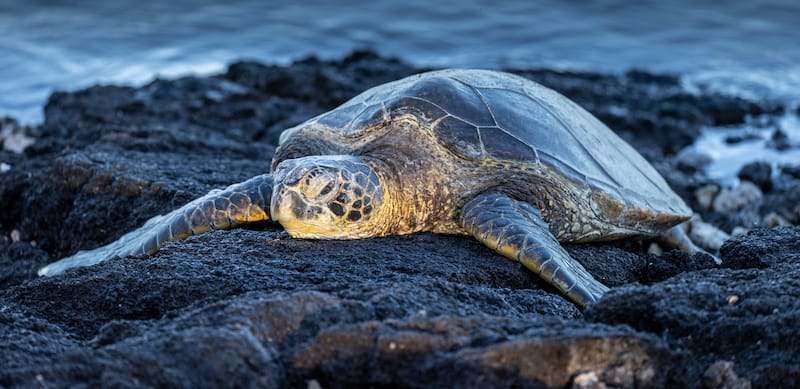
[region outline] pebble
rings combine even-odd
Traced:
[[[690,221],[690,225],[689,236],[692,241],[704,248],[714,252],[718,251],[725,241],[730,238],[730,235],[714,226],[701,220],[698,216],[694,216]]]
[[[607,385],[601,381],[595,372],[591,371],[579,374],[573,379],[572,388],[575,389],[603,389],[607,388]]]
[[[762,225],[769,228],[779,226],[791,226],[792,224],[782,216],[774,212],[770,212],[769,214],[765,215],[762,221]]]
[[[792,145],[788,136],[785,132],[780,129],[776,129],[768,143],[768,147],[770,147],[780,151],[786,150],[792,147]]]
[[[740,210],[746,206],[760,201],[763,197],[762,191],[754,184],[748,181],[741,181],[738,185],[732,188],[723,188],[713,201],[712,205],[712,209],[717,212],[728,212]]]
[[[751,389],[752,385],[750,381],[737,375],[732,362],[720,360],[711,364],[703,374],[703,382],[705,387],[711,389],[721,388],[730,389]]]
[[[319,381],[313,379],[308,381],[307,382],[307,389],[322,389],[322,387]]]
[[[648,251],[647,249],[648,254],[653,254],[659,256],[663,254],[664,252],[662,248],[657,244],[658,243],[653,242],[649,244]]]
[[[745,227],[739,226],[737,226],[732,230],[731,235],[732,237],[741,236],[746,234],[750,232],[750,229]]]
[[[702,186],[695,191],[694,194],[695,199],[700,207],[705,210],[709,210],[711,207],[714,199],[720,191],[720,186],[716,184],[708,184],[703,186]]]
[[[800,179],[800,165],[784,165],[780,167],[781,171],[781,173],[788,175],[794,178]]]
[[[2,144],[2,149],[18,154],[20,154],[29,146],[35,143],[35,139],[25,134],[25,128],[19,125],[14,119],[3,118],[0,121],[0,144]]]
[[[738,174],[738,178],[752,182],[758,186],[764,193],[769,192],[772,188],[772,169],[770,163],[758,161],[760,162],[751,162],[742,167]]]
[[[741,135],[731,135],[725,138],[726,144],[738,144],[747,141],[755,141],[761,139],[758,135],[754,134],[745,134]]]

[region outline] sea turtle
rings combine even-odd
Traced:
[[[692,212],[642,156],[587,111],[554,91],[519,76],[496,71],[453,69],[423,73],[369,89],[337,108],[282,133],[272,164],[271,172],[221,190],[215,190],[166,215],[154,217],[142,227],[101,248],[77,253],[40,269],[39,275],[55,275],[71,267],[86,266],[118,256],[156,252],[164,243],[217,229],[227,229],[270,219],[279,222],[292,237],[312,239],[354,239],[429,231],[438,233],[471,235],[492,249],[534,271],[581,307],[596,301],[609,289],[591,276],[559,243],[603,241],[629,237],[660,237],[689,253],[698,250],[677,225],[690,218]]]

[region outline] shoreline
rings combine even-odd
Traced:
[[[139,88],[104,85],[50,96],[44,124],[27,129],[37,139],[22,154],[1,150],[0,159],[11,167],[0,175],[0,202],[10,205],[0,218],[0,331],[7,349],[0,358],[0,385],[25,386],[40,382],[58,386],[115,382],[125,385],[245,386],[297,387],[315,381],[322,386],[564,385],[592,379],[612,385],[709,387],[716,383],[791,386],[800,382],[800,329],[784,325],[800,319],[800,246],[800,177],[795,166],[775,172],[756,164],[738,173],[745,185],[725,189],[702,175],[702,162],[680,153],[700,135],[701,126],[742,124],[752,116],[781,113],[780,105],[715,94],[696,95],[686,92],[675,77],[631,71],[621,76],[536,69],[516,72],[559,91],[600,118],[645,156],[704,221],[731,235],[738,227],[767,226],[742,232],[721,246],[722,266],[678,252],[648,254],[649,241],[628,240],[609,244],[569,245],[567,251],[613,291],[584,313],[522,269],[468,238],[425,234],[355,241],[323,242],[292,240],[281,229],[218,231],[171,244],[156,255],[114,260],[52,278],[35,278],[36,268],[67,254],[109,242],[156,214],[167,212],[208,191],[266,172],[280,131],[335,106],[371,86],[425,70],[368,52],[357,52],[339,61],[302,60],[286,66],[239,61],[217,76],[157,80]]]

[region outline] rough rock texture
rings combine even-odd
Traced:
[[[750,181],[758,185],[762,192],[770,192],[772,185],[772,169],[770,164],[766,162],[751,162],[742,167],[738,174],[739,179]]]
[[[0,149],[0,203],[6,205],[0,216],[0,386],[235,387],[565,387],[790,387],[800,385],[800,252],[798,227],[755,229],[722,245],[720,268],[707,256],[680,253],[646,254],[650,242],[631,240],[607,244],[568,246],[568,251],[613,290],[597,304],[583,313],[518,264],[507,261],[468,237],[423,234],[358,241],[296,241],[270,223],[257,229],[215,232],[168,244],[156,256],[117,259],[50,278],[36,278],[36,268],[65,255],[112,241],[156,214],[163,213],[209,191],[266,171],[280,131],[342,102],[366,88],[422,70],[362,51],[337,62],[304,60],[285,68],[241,61],[220,76],[156,81],[140,88],[98,86],[72,93],[55,93],[45,107],[46,123],[34,129],[12,129],[13,121],[3,120],[7,132],[36,138],[22,153]],[[633,72],[620,76],[529,70],[517,72],[560,91],[595,113],[645,154],[689,204],[697,205],[695,191],[713,185],[693,171],[676,169],[678,152],[693,141],[702,125],[740,124],[752,115],[781,113],[782,106],[723,96],[686,94],[675,77]],[[771,212],[792,224],[800,223],[800,182],[787,166],[765,196],[737,210],[698,209],[707,221],[718,221],[729,232],[744,220],[762,221]],[[760,174],[759,186],[769,184]]]

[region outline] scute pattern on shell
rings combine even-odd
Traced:
[[[600,191],[616,201],[637,207],[677,214],[691,213],[683,202],[668,194],[673,192],[658,172],[622,139],[588,112],[556,92],[524,78],[506,73],[482,70],[449,69],[412,76],[368,90],[337,109],[316,118],[317,122],[334,131],[342,131],[347,138],[358,138],[372,131],[380,131],[384,124],[402,115],[412,114],[431,129],[441,144],[458,157],[473,160],[492,159],[514,163],[537,164],[569,179],[579,192]]]

